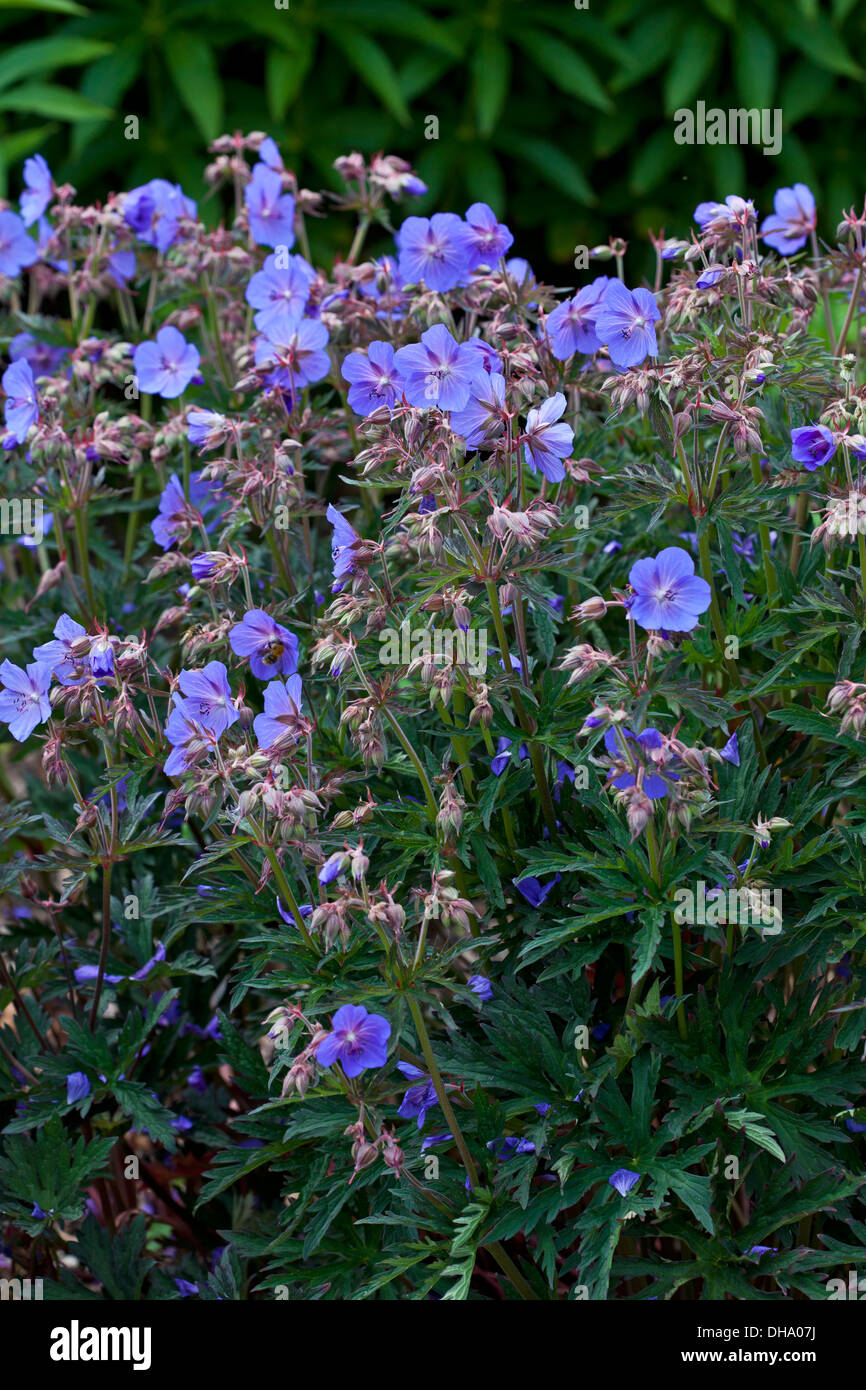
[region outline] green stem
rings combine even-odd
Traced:
[[[529,755],[539,792],[543,814],[550,834],[556,835],[556,815],[545,771],[542,749],[534,740],[535,727],[526,710],[518,690],[511,663],[510,652],[495,581],[486,579],[485,585],[507,679],[510,683],[510,693],[518,721],[527,738]]]
[[[290,910],[294,922],[308,948],[315,951],[315,945],[301,915],[297,901],[294,895],[274,849],[264,844],[263,851],[270,865],[281,896]]]
[[[433,1052],[429,1035],[420,1006],[415,999],[408,997],[408,1003],[428,1071],[447,1125],[454,1138],[470,1183],[473,1189],[478,1186],[478,1172],[459,1125]],[[485,1245],[499,1266],[525,1299],[538,1302],[538,1297],[499,1242],[492,1242]]]

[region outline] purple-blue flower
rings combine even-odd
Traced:
[[[699,204],[693,214],[702,231],[715,230],[714,224],[719,224],[722,229],[729,227],[744,226],[755,219],[757,215],[753,202],[738,195],[727,195],[723,203],[708,201]]]
[[[333,529],[331,544],[334,578],[336,582],[332,588],[332,592],[340,592],[346,577],[354,572],[356,563],[353,553],[354,546],[360,539],[359,535],[345,518],[333,505],[329,504],[327,510],[327,518]]]
[[[419,1083],[409,1088],[405,1093],[397,1114],[403,1118],[417,1117],[418,1129],[423,1129],[427,1111],[439,1103],[435,1088],[429,1076],[410,1063],[398,1061],[396,1066],[406,1078]]]
[[[24,742],[38,725],[50,718],[52,712],[49,696],[52,674],[50,665],[39,661],[27,665],[25,670],[6,659],[0,666],[0,679],[3,687],[0,691],[0,721],[9,725],[9,733],[19,742]]]
[[[506,1161],[520,1154],[536,1152],[536,1146],[531,1140],[519,1138],[515,1136],[508,1136],[488,1141],[487,1146],[497,1160]]]
[[[420,343],[401,347],[395,355],[395,363],[404,380],[404,394],[409,403],[419,408],[437,407],[445,411],[462,411],[469,402],[471,387],[477,372],[477,361],[474,350],[464,343],[458,343],[444,325],[436,324],[422,334]]]
[[[239,720],[239,714],[233,703],[226,667],[222,662],[212,661],[200,670],[182,670],[179,676],[179,687],[184,696],[184,709],[195,719],[218,735]]]
[[[47,665],[63,686],[79,684],[90,672],[89,649],[82,654],[74,655],[71,648],[87,636],[85,628],[65,612],[59,617],[55,625],[53,639],[35,648],[33,654],[35,661]]]
[[[133,366],[139,389],[145,393],[158,395],[166,399],[174,399],[183,393],[198,371],[200,360],[199,350],[187,341],[178,329],[166,324],[156,333],[156,339],[143,342],[136,347],[133,356]]]
[[[0,273],[8,278],[15,278],[21,270],[34,264],[39,258],[38,246],[28,234],[23,220],[17,213],[7,210],[0,212]]]
[[[226,417],[214,411],[193,406],[187,413],[187,438],[190,443],[201,450],[216,448],[224,440],[227,427]]]
[[[611,280],[601,275],[582,288],[573,298],[557,306],[547,318],[545,328],[550,339],[553,355],[559,360],[566,360],[576,352],[588,354],[596,352],[603,344],[595,332],[596,318]]]
[[[642,1174],[626,1169],[618,1169],[609,1177],[608,1182],[624,1198],[640,1180]]]
[[[4,404],[4,417],[6,426],[15,442],[20,445],[24,443],[30,430],[39,420],[39,405],[32,371],[27,359],[21,358],[7,367],[2,376],[2,386],[6,396]]]
[[[327,1035],[317,1049],[316,1060],[323,1067],[329,1067],[339,1060],[347,1077],[353,1078],[366,1069],[385,1065],[387,1058],[387,1043],[392,1026],[386,1017],[369,1013],[364,1006],[344,1005],[332,1017],[332,1032]]]
[[[67,1103],[72,1104],[89,1096],[91,1092],[91,1085],[90,1081],[85,1073],[78,1071],[67,1074]]]
[[[740,765],[740,761],[737,732],[734,732],[727,741],[720,753],[722,759],[738,767]]]
[[[634,621],[647,630],[691,631],[697,624],[699,616],[709,608],[711,600],[711,590],[708,583],[694,573],[694,562],[687,552],[678,547],[670,547],[663,550],[655,557],[638,560],[630,570],[629,581],[635,592],[629,611]]]
[[[524,437],[524,459],[532,471],[540,470],[550,482],[560,482],[565,476],[565,470],[562,460],[569,457],[573,446],[574,434],[572,427],[559,421],[566,408],[566,399],[563,393],[558,392],[539,406],[528,411]]]
[[[24,331],[14,336],[10,341],[8,349],[10,361],[14,362],[22,358],[26,360],[30,366],[35,379],[53,374],[68,356],[68,349],[62,346],[37,341],[31,333]]]
[[[615,366],[622,368],[634,367],[644,360],[647,355],[656,356],[658,351],[654,322],[661,317],[653,295],[642,287],[631,292],[617,279],[611,278],[596,316],[595,331],[600,341],[607,345],[610,357]]]
[[[293,393],[307,385],[315,383],[327,376],[331,365],[328,353],[324,350],[329,340],[328,330],[322,321],[304,318],[294,328],[284,329],[278,325],[271,329],[269,334],[258,339],[255,348],[255,362],[257,366],[274,366],[268,381]]]
[[[276,252],[266,258],[262,269],[254,274],[248,284],[245,296],[248,303],[257,310],[254,320],[256,328],[265,335],[273,333],[279,338],[291,334],[303,317],[309,298],[311,286],[317,274],[303,257],[294,255],[282,257]]]
[[[499,736],[497,743],[497,751],[490,764],[492,773],[498,777],[502,774],[509,762],[510,758],[509,750],[512,745],[512,740],[504,736]],[[518,751],[518,758],[522,761],[529,757],[526,743],[520,743]]]
[[[350,384],[348,395],[348,403],[357,414],[367,416],[381,406],[393,407],[397,398],[402,392],[402,380],[395,363],[394,349],[388,342],[373,341],[369,346],[366,354],[359,351],[352,352],[345,359],[341,368],[342,377]]]
[[[495,214],[489,206],[481,201],[471,205],[466,214],[465,223],[468,233],[466,237],[468,267],[470,271],[481,265],[493,266],[505,255],[512,245],[514,238],[508,227],[498,222]]]
[[[123,216],[126,223],[141,241],[153,246],[161,253],[165,253],[177,239],[180,218],[195,218],[197,209],[196,203],[185,195],[179,185],[174,185],[163,179],[156,178],[128,192],[123,199]]]
[[[257,715],[254,720],[254,728],[259,748],[265,750],[285,741],[290,736],[293,742],[297,737],[296,728],[302,701],[302,683],[299,675],[293,673],[284,682],[276,680],[269,683],[264,692],[264,713]]]
[[[651,753],[664,745],[660,732],[650,725],[637,735],[627,728],[621,728],[622,738],[635,741],[636,748],[632,750],[634,758],[643,765],[642,789],[650,800],[659,800],[665,798],[669,791],[667,783],[679,781],[681,777],[666,765],[663,774],[659,769],[659,765],[652,760]],[[622,744],[613,728],[607,728],[604,737],[604,745],[607,752],[612,758],[620,759],[624,756]],[[625,771],[612,780],[612,786],[618,790],[630,789],[636,782],[636,772]]]
[[[399,270],[405,284],[423,282],[429,289],[440,292],[452,289],[467,276],[474,251],[470,229],[457,215],[449,213],[437,213],[431,218],[412,216],[404,221],[396,235],[399,258]]]
[[[761,234],[767,244],[785,256],[793,254],[805,245],[810,234],[816,227],[817,219],[815,199],[811,191],[805,184],[797,183],[792,186],[779,189],[774,196],[774,213],[765,219],[761,228]]]
[[[297,637],[262,609],[252,609],[247,612],[240,623],[234,625],[229,633],[229,641],[232,649],[236,655],[249,658],[252,672],[257,678],[266,680],[279,675],[290,675],[297,671],[299,645]]]
[[[475,448],[493,438],[502,431],[506,416],[505,377],[495,371],[489,373],[482,368],[475,376],[470,387],[470,395],[465,408],[451,412],[450,421],[452,430],[463,438],[468,448]]]
[[[24,161],[23,174],[26,190],[21,195],[19,202],[20,210],[25,226],[29,227],[41,218],[50,204],[54,194],[54,185],[50,169],[42,155],[35,154]]]
[[[200,472],[192,472],[189,485],[189,502],[185,497],[182,485],[176,474],[172,474],[160,498],[157,517],[150,523],[154,539],[165,550],[170,549],[184,529],[201,521],[201,509],[217,490],[217,485],[204,479]]]
[[[482,975],[474,974],[467,981],[469,988],[475,992],[482,1001],[489,1001],[493,996],[493,988],[488,978]]]
[[[557,882],[561,881],[561,875],[557,872],[547,884],[543,884],[539,879],[529,876],[511,880],[514,885],[522,895],[532,906],[537,908],[542,904]]]
[[[812,425],[795,428],[791,432],[791,451],[793,460],[802,464],[808,472],[814,471],[828,462],[836,451],[837,441],[833,431],[822,425]]]
[[[295,205],[293,195],[283,192],[282,176],[263,162],[254,167],[251,180],[244,190],[244,199],[248,212],[250,231],[256,244],[274,247],[283,246],[290,249],[295,242],[294,219]]]

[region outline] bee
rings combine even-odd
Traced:
[[[285,650],[285,644],[277,638],[273,638],[262,650],[261,657],[264,663],[269,664],[277,664],[280,660]]]

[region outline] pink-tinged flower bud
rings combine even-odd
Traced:
[[[646,796],[635,787],[629,798],[627,808],[627,820],[633,842],[642,833],[652,816],[652,804]]]
[[[598,620],[605,616],[607,611],[607,603],[599,596],[594,596],[582,602],[576,607],[572,616],[578,622]]]

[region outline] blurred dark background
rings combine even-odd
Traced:
[[[206,219],[223,215],[220,200],[203,201],[206,144],[223,131],[265,129],[277,139],[285,161],[308,188],[338,187],[331,161],[351,149],[397,153],[413,161],[431,191],[412,211],[464,210],[474,200],[488,201],[516,233],[515,247],[547,280],[573,282],[573,247],[665,228],[670,235],[687,233],[695,203],[735,192],[753,195],[762,215],[771,212],[774,189],[797,180],[810,184],[819,201],[819,233],[831,237],[841,206],[862,201],[866,3],[852,0],[589,0],[586,9],[558,0],[289,0],[286,9],[269,0],[40,0],[13,6],[0,0],[0,175],[5,196],[18,200],[23,158],[40,149],[60,181],[71,181],[88,201],[159,175],[181,183]],[[674,142],[674,111],[702,100],[710,107],[781,108],[784,138],[777,158],[749,146],[682,146]],[[125,139],[126,117],[139,117],[139,140]],[[430,116],[438,118],[438,140],[424,138]]]

